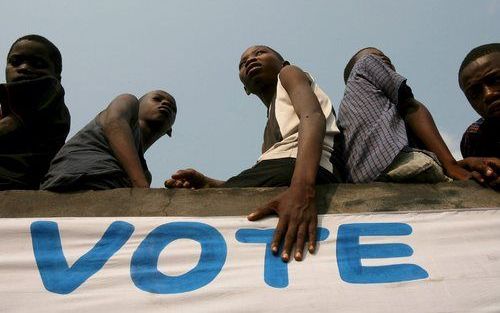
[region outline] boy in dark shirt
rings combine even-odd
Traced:
[[[460,87],[471,105],[481,118],[468,127],[462,138],[461,145],[461,151],[464,159],[459,163],[469,169],[477,171],[483,176],[479,180],[497,189],[500,187],[500,43],[492,43],[480,46],[471,50],[464,59],[460,67],[458,75]]]
[[[144,152],[157,140],[165,134],[170,134],[177,110],[174,98],[169,94],[159,89],[148,93],[138,100],[135,96],[128,94],[120,95],[113,100],[110,105],[67,142],[56,155],[40,189],[62,192],[82,190],[100,190],[131,187],[148,188],[151,182],[151,175],[148,170],[144,156]]]
[[[338,123],[344,138],[344,155],[346,162],[347,178],[349,182],[360,183],[378,180],[386,181],[429,182],[447,181],[440,166],[448,177],[461,180],[471,178],[471,173],[459,166],[449,151],[439,133],[429,112],[424,105],[415,99],[410,88],[406,83],[406,79],[397,73],[389,58],[378,49],[369,47],[361,50],[352,57],[345,68],[344,77],[346,84],[344,97],[340,105]],[[434,160],[437,156],[441,166]]]
[[[42,36],[36,35],[27,35],[16,40],[11,47],[7,57],[6,76],[6,83],[0,85],[0,190],[15,189],[38,189],[41,180],[47,170],[51,160],[64,143],[70,128],[70,117],[69,112],[64,102],[64,90],[60,84],[62,68],[62,60],[60,52],[54,44]]]
[[[461,145],[461,151],[464,158],[473,156],[478,157],[493,157],[500,158],[500,43],[493,43],[477,47],[470,51],[463,61],[459,71],[459,85],[471,105],[481,118],[468,127],[462,138]]]

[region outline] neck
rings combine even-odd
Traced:
[[[275,84],[269,88],[265,89],[264,88],[261,92],[257,93],[256,94],[267,108],[269,108],[272,102],[276,92],[276,84]]]
[[[148,125],[144,120],[139,120],[139,126],[141,130],[141,136],[143,148],[144,152],[151,146],[153,145],[155,141],[159,139],[162,135],[157,133],[159,132],[154,132]]]

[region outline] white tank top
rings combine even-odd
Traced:
[[[278,74],[277,87],[275,97],[268,110],[268,119],[264,133],[264,141],[262,147],[262,154],[258,161],[291,157],[296,159],[298,150],[298,138],[299,118],[295,111],[288,94],[282,85]],[[335,113],[331,102],[329,98],[319,87],[311,76],[306,73],[311,83],[311,87],[319,102],[326,120],[326,129],[322,147],[322,153],[320,161],[320,166],[329,171],[333,172],[332,154],[334,145],[334,136],[340,133],[336,123]]]

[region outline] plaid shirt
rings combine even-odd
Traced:
[[[482,118],[481,118],[470,125],[463,135],[460,146],[462,155],[464,158],[469,157],[495,157],[500,158],[500,128],[498,125],[499,121],[487,122]]]
[[[375,55],[367,55],[358,61],[353,68],[348,79],[343,99],[340,105],[338,123],[344,139],[344,156],[347,174],[347,181],[357,183],[374,181],[392,162],[401,151],[409,146],[409,141],[406,126],[398,111],[398,101],[413,97],[411,90],[406,84],[406,79],[394,71]]]

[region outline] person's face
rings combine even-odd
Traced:
[[[264,46],[253,46],[244,51],[240,59],[239,66],[239,77],[244,86],[247,93],[258,93],[271,84],[274,84],[283,65],[283,63],[273,51]]]
[[[139,118],[149,124],[152,128],[162,132],[162,134],[167,133],[169,134],[175,121],[177,110],[175,99],[169,94],[161,90],[157,90],[148,93],[141,99],[140,105]]]
[[[6,79],[7,83],[24,80],[30,80],[46,76],[51,76],[59,79],[59,75],[56,72],[55,67],[45,46],[39,42],[28,40],[21,40],[14,45],[10,53],[7,57],[6,74]]]
[[[387,57],[384,53],[377,49],[373,48],[366,48],[368,49],[364,49],[359,52],[356,57],[358,60],[365,56],[370,54],[373,55],[380,57],[384,63],[390,67],[391,69],[395,71],[395,68],[391,61],[389,57]]]
[[[477,113],[484,118],[500,118],[500,52],[495,52],[476,59],[465,67],[461,72],[459,81],[460,86],[468,100]]]

